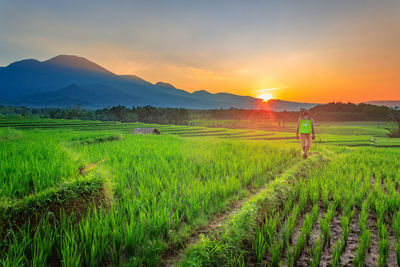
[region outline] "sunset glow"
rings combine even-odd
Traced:
[[[273,96],[270,94],[261,94],[263,95],[259,95],[258,98],[262,99],[264,102],[268,102],[266,101],[273,99]]]
[[[262,98],[266,101],[270,98],[301,102],[324,103],[333,101],[356,102],[375,100],[400,100],[400,54],[398,50],[400,46],[400,2],[396,0],[380,1],[366,1],[362,0],[346,1],[214,1],[209,6],[200,1],[145,1],[139,5],[126,1],[116,5],[104,1],[91,5],[84,1],[78,5],[69,5],[68,1],[56,4],[49,0],[27,2],[20,6],[17,1],[3,1],[0,5],[0,25],[8,25],[0,30],[2,38],[0,45],[0,67],[24,58],[47,59],[59,54],[78,55],[89,59],[117,74],[136,75],[153,83],[163,81],[190,92],[204,89],[212,93],[224,92]],[[269,92],[260,92],[261,87],[283,87],[287,88]],[[97,15],[92,17],[88,13]]]

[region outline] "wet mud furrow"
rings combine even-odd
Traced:
[[[356,256],[358,245],[360,241],[360,229],[358,223],[359,219],[359,212],[356,210],[354,213],[352,220],[350,224],[350,232],[343,252],[340,259],[340,266],[347,267],[353,266],[353,261]]]
[[[319,237],[320,235],[320,220],[324,217],[326,213],[326,209],[322,206],[320,204],[319,208],[320,210],[318,219],[315,224],[314,224],[310,234],[310,239],[308,243],[306,243],[301,253],[299,258],[296,263],[295,266],[305,266],[303,267],[309,266],[310,258],[310,253],[315,243]]]
[[[396,247],[396,243],[397,243],[395,234],[392,228],[391,229],[391,225],[388,226],[389,238],[389,249],[388,253],[387,266],[397,266],[397,262]]]
[[[336,242],[341,239],[342,234],[341,221],[340,217],[337,213],[333,218],[330,227],[331,232],[332,236],[330,240],[327,244],[325,244],[321,257],[320,266],[331,266],[332,260],[332,251]]]

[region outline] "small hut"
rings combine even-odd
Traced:
[[[133,134],[155,134],[159,135],[160,133],[160,131],[155,128],[136,128],[130,133]]]

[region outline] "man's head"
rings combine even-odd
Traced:
[[[303,113],[304,118],[305,117],[309,117],[310,115],[309,111],[307,110],[306,109]]]

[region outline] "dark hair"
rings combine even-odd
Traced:
[[[303,115],[310,115],[309,111],[307,110],[306,109],[303,113]]]

